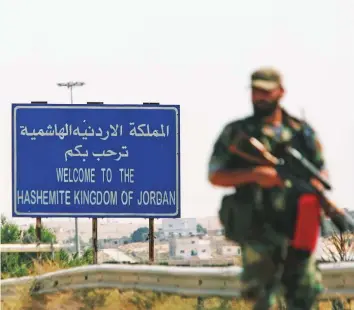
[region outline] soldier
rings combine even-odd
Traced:
[[[219,215],[225,230],[225,236],[241,244],[243,268],[241,279],[243,286],[242,294],[244,298],[255,301],[254,309],[271,309],[275,301],[275,296],[279,288],[283,290],[288,309],[310,310],[318,295],[323,289],[321,282],[321,275],[317,267],[313,246],[296,248],[292,242],[294,235],[294,229],[298,216],[297,202],[299,197],[295,197],[291,184],[286,184],[279,176],[274,167],[254,164],[232,153],[230,146],[237,144],[242,133],[255,137],[265,145],[267,150],[274,153],[279,143],[287,142],[304,154],[319,170],[324,171],[324,160],[320,142],[315,131],[309,124],[290,115],[280,104],[284,91],[281,75],[274,68],[260,68],[251,75],[253,114],[248,117],[234,121],[226,125],[215,143],[209,163],[209,182],[216,186],[235,188],[235,195],[224,196]],[[304,233],[313,235],[307,238],[318,240],[318,226],[316,222],[311,232]],[[314,217],[320,217],[314,204]]]

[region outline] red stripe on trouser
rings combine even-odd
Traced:
[[[317,196],[313,194],[304,194],[298,199],[297,212],[297,219],[295,225],[295,229],[294,238],[292,242],[292,247],[296,249],[304,250],[312,252],[315,250],[319,234],[320,226],[320,202]]]

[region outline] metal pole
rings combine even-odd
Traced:
[[[82,86],[86,84],[83,82],[68,82],[66,83],[58,83],[56,84],[60,87],[64,87],[62,86],[69,88],[70,92],[70,101],[72,105],[73,103],[73,87],[78,86]],[[76,252],[79,257],[80,255],[80,248],[79,235],[78,218],[75,218],[75,240]]]
[[[149,259],[150,263],[153,263],[154,261],[154,220],[153,218],[149,218]]]
[[[305,110],[304,108],[301,108],[301,116],[304,121],[306,121],[306,117]]]
[[[42,223],[41,218],[37,217],[39,218],[36,218],[36,235],[37,243],[40,244],[41,242],[41,233]],[[40,259],[41,258],[41,254],[39,251],[37,254],[37,259]]]
[[[93,255],[93,264],[97,264],[98,262],[98,252],[97,241],[98,237],[97,226],[97,218],[93,218],[92,221],[92,237]]]
[[[96,218],[92,218],[92,238],[93,256],[93,264],[98,264],[98,219]],[[87,104],[103,104],[103,102],[87,102]]]
[[[155,239],[154,232],[154,218],[149,218],[149,262],[152,263],[153,263],[155,259],[154,256],[154,237]],[[145,105],[151,104],[155,105],[159,105],[159,103],[147,102],[142,103]]]
[[[80,249],[79,234],[78,219],[76,216],[75,221],[75,243],[77,256],[80,257]],[[71,104],[73,104],[73,85],[71,85],[70,88],[71,100]]]
[[[41,238],[42,226],[42,222],[40,217],[37,217],[36,220],[36,230],[35,228],[37,243],[40,244],[41,242]],[[31,101],[31,104],[47,104],[47,102],[33,101]],[[41,253],[38,252],[37,255],[37,259],[41,259]]]
[[[73,104],[73,86],[70,86],[70,90],[71,100],[71,104]]]
[[[80,255],[80,248],[79,235],[78,230],[79,232],[78,222],[78,218],[75,218],[75,240],[76,252],[79,257]]]

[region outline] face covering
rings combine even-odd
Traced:
[[[278,101],[271,101],[259,100],[253,103],[254,115],[257,117],[261,118],[269,116],[275,111],[278,105]]]

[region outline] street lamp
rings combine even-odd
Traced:
[[[61,83],[57,83],[57,86],[62,87],[66,87],[71,90],[70,91],[71,104],[73,104],[73,87],[82,86],[86,85],[85,84],[84,82],[75,81],[77,82],[69,81],[71,82]]]
[[[70,91],[71,104],[73,104],[73,88],[75,87],[84,86],[85,84],[84,82],[76,81],[77,82],[70,81],[69,82],[63,83],[57,83],[57,86],[62,87],[67,87]],[[78,218],[75,218],[75,237],[76,251],[78,255],[79,257],[80,255],[80,245],[78,229]]]

